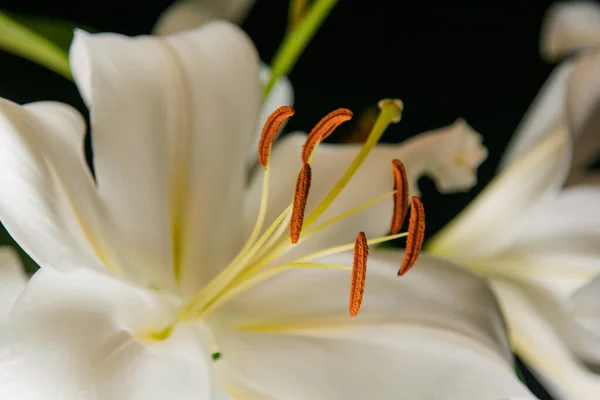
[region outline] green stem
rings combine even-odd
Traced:
[[[4,12],[0,11],[0,49],[7,51],[44,66],[70,80],[72,80],[67,53],[51,42],[31,30],[9,18]]]
[[[303,51],[325,19],[339,0],[317,0],[304,15],[298,26],[287,34],[275,55],[271,63],[271,76],[264,89],[264,97],[266,98],[273,88],[276,82],[279,78],[288,74],[295,64]]]

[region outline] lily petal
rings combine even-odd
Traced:
[[[381,398],[434,398],[494,399],[516,396],[527,396],[527,391],[512,373],[502,320],[493,297],[482,279],[448,262],[425,256],[405,278],[399,280],[394,271],[403,253],[392,251],[373,251],[370,258],[363,308],[356,318],[349,318],[347,307],[349,272],[341,270],[295,270],[286,272],[250,290],[218,312],[219,322],[227,321],[229,326],[220,326],[217,334],[224,361],[247,380],[246,384],[260,389],[271,398],[300,398],[323,399],[339,398],[362,399],[371,397],[375,392]],[[351,262],[352,255],[346,254],[320,261],[343,263]],[[233,379],[231,386],[242,386]]]
[[[600,7],[597,3],[590,1],[574,1],[572,2],[561,2],[552,5],[547,12],[542,26],[540,44],[542,54],[547,60],[554,61],[569,54],[581,49],[600,45]]]
[[[579,290],[573,295],[571,300],[577,312],[578,312],[584,316],[591,316],[598,319],[600,315],[600,303],[599,299],[600,293],[600,275],[590,282]]]
[[[522,222],[515,227],[514,233],[518,236],[519,242],[536,243],[554,239],[561,240],[566,240],[570,238],[593,239],[600,241],[600,215],[597,211],[597,204],[600,204],[600,187],[591,185],[577,185],[564,189],[556,197],[548,199],[537,206],[529,213],[523,217]]]
[[[105,275],[81,269],[67,274],[50,269],[43,269],[34,275],[27,288],[16,304],[3,332],[0,350],[0,397],[9,399],[48,400],[103,399],[128,400],[167,399],[209,399],[213,390],[210,372],[210,356],[195,329],[191,326],[176,328],[170,337],[163,341],[144,340],[143,335],[170,322],[174,311],[165,301],[153,293],[136,289]]]
[[[541,288],[564,302],[568,302],[573,293],[590,282],[596,275],[600,274],[600,218],[593,205],[600,203],[600,188],[589,186],[575,186],[562,191],[557,197],[548,199],[526,214],[510,233],[515,236],[515,244],[508,248],[504,252],[496,254],[491,260],[479,261],[483,264],[476,267],[489,267],[486,273],[515,278]]]
[[[469,261],[498,251],[515,242],[517,238],[510,233],[518,224],[523,215],[545,199],[556,196],[562,187],[569,170],[571,149],[568,134],[565,129],[559,129],[545,138],[495,178],[474,201],[457,217],[432,239],[428,244],[429,251],[457,260]]]
[[[565,346],[563,338],[559,336],[544,316],[539,314],[536,308],[518,286],[503,281],[492,281],[493,287],[498,296],[508,322],[511,342],[515,349],[539,375],[541,379],[557,398],[586,399],[595,399],[600,391],[600,377],[588,369],[580,360],[573,356],[570,349]]]
[[[488,153],[481,143],[481,138],[462,121],[458,121],[451,126],[424,133],[397,145],[382,144],[375,147],[339,196],[316,222],[315,226],[393,190],[393,177],[391,161],[396,158],[402,160],[406,169],[411,194],[418,194],[417,180],[424,175],[429,175],[434,179],[440,191],[447,193],[466,190],[476,183],[476,170]],[[306,241],[294,246],[288,256],[308,253],[323,248],[353,242],[358,231],[364,231],[367,237],[380,236],[388,232],[393,209],[391,196],[375,205],[355,213],[317,233]],[[290,204],[294,191],[296,176],[302,165],[300,153],[306,136],[302,134],[293,134],[284,138],[275,146],[271,160],[271,186],[267,219],[271,221]],[[360,145],[331,145],[323,142],[312,157],[312,183],[306,209],[307,216],[336,184],[360,149]],[[247,226],[251,227],[258,209],[262,184],[262,171],[257,171],[252,179],[247,196],[248,211],[246,215]]]
[[[573,71],[569,80],[566,95],[566,105],[567,121],[574,138],[573,170],[584,169],[590,163],[594,161],[600,150],[600,136],[598,132],[600,128],[600,73],[600,50],[595,50],[582,55],[575,60]]]
[[[503,155],[499,168],[501,170],[505,169],[511,163],[533,148],[541,140],[552,133],[557,127],[566,124],[566,96],[568,83],[573,70],[573,62],[565,61],[555,68],[547,79],[517,128]]]
[[[572,308],[572,313],[577,320],[578,324],[589,332],[593,332],[595,335],[596,341],[600,341],[600,273],[594,279],[574,293],[569,304]],[[600,364],[599,358],[598,357],[592,361],[596,364]],[[589,353],[589,347],[585,346],[586,353]]]
[[[2,192],[0,199],[0,219],[12,236],[39,265],[63,269],[74,268],[83,266],[103,270],[112,265],[103,230],[106,225],[95,189],[93,180],[84,158],[83,145],[85,126],[84,120],[76,110],[64,104],[47,102],[21,106],[0,98],[0,185]]]
[[[27,282],[27,277],[24,271],[19,258],[14,249],[7,247],[0,247],[0,329],[2,328],[7,317],[14,303],[24,289]]]
[[[70,51],[73,74],[91,113],[94,160],[99,193],[109,208],[120,230],[127,239],[132,258],[154,285],[172,289],[178,280],[184,283],[184,291],[194,290],[215,274],[236,250],[242,235],[237,233],[242,215],[242,196],[245,178],[244,162],[235,162],[245,158],[252,138],[261,100],[257,53],[247,36],[234,25],[221,22],[208,24],[199,29],[164,38],[148,37],[129,38],[113,34],[91,35],[78,31]]]
[[[197,27],[205,23],[218,19],[223,19],[239,23],[246,16],[255,0],[179,0],[167,8],[160,17],[153,30],[156,35],[165,35],[189,30]]]

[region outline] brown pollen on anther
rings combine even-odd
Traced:
[[[290,237],[293,244],[296,244],[299,240],[304,219],[304,215],[308,196],[311,184],[311,180],[312,174],[310,165],[305,162],[299,174],[296,182],[290,226]]]
[[[265,168],[268,164],[272,144],[283,123],[289,118],[294,115],[294,109],[290,106],[281,106],[272,113],[270,114],[265,123],[262,130],[258,146],[258,160]]]
[[[406,248],[404,258],[397,274],[401,276],[408,272],[416,262],[420,253],[424,241],[425,225],[425,216],[423,204],[418,197],[413,196],[411,200],[411,212],[409,221],[408,234],[406,242]]]
[[[368,251],[368,246],[366,237],[364,232],[359,232],[355,241],[354,250],[354,258],[351,279],[351,284],[349,302],[349,313],[351,317],[356,316],[359,312],[364,294],[364,290],[365,286],[367,265]]]
[[[392,160],[392,169],[394,177],[394,206],[390,230],[391,234],[397,234],[401,229],[408,211],[408,182],[406,172],[403,163],[397,159]]]
[[[315,146],[333,133],[338,126],[352,118],[353,112],[344,108],[340,108],[329,113],[318,122],[308,135],[303,147],[302,156],[303,163],[307,163],[310,156]]]

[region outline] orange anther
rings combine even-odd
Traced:
[[[397,234],[401,229],[408,211],[408,182],[405,169],[403,163],[397,159],[392,160],[392,169],[394,177],[394,206],[390,230],[391,234]]]
[[[263,127],[258,146],[258,160],[265,168],[268,164],[272,144],[283,123],[289,118],[294,115],[294,109],[290,106],[282,106],[269,115]]]
[[[302,228],[307,200],[311,184],[311,178],[312,174],[310,165],[305,162],[299,174],[296,182],[290,226],[290,235],[292,243],[296,244],[299,240]]]
[[[338,126],[352,118],[353,113],[349,109],[340,108],[328,114],[318,122],[308,135],[305,143],[303,147],[302,158],[303,162],[307,163],[312,152],[315,146],[333,133]]]
[[[413,196],[411,200],[411,213],[409,221],[408,233],[404,258],[397,275],[401,276],[408,272],[416,262],[420,253],[424,239],[425,227],[425,215],[423,205],[417,196]]]
[[[364,293],[366,275],[368,252],[368,246],[366,237],[364,232],[359,232],[355,241],[354,250],[354,258],[351,279],[351,285],[349,301],[349,313],[352,318],[357,315],[360,309]]]

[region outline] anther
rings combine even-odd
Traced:
[[[397,234],[402,227],[408,210],[408,182],[405,169],[403,163],[397,159],[392,160],[392,169],[394,177],[394,206],[392,219],[390,229],[391,234]]]
[[[352,318],[357,315],[360,309],[364,293],[366,275],[368,252],[368,246],[366,237],[364,232],[359,232],[355,241],[354,250],[354,258],[351,279],[351,285],[349,301],[349,313]]]
[[[265,168],[268,164],[272,144],[283,123],[289,118],[294,115],[294,109],[290,106],[283,106],[280,107],[270,114],[265,123],[262,131],[258,146],[258,160]]]
[[[316,145],[324,140],[333,133],[338,126],[352,118],[353,113],[349,109],[340,108],[329,113],[318,122],[308,135],[302,151],[302,159],[304,163],[307,163],[313,150]]]
[[[300,237],[304,219],[304,215],[308,196],[311,184],[311,178],[312,174],[310,165],[305,162],[298,176],[296,183],[290,225],[290,237],[293,244],[297,243]]]
[[[401,276],[408,272],[416,262],[417,260],[423,244],[425,229],[425,215],[423,205],[417,196],[413,196],[411,200],[411,213],[409,221],[408,233],[404,258],[397,275]]]

